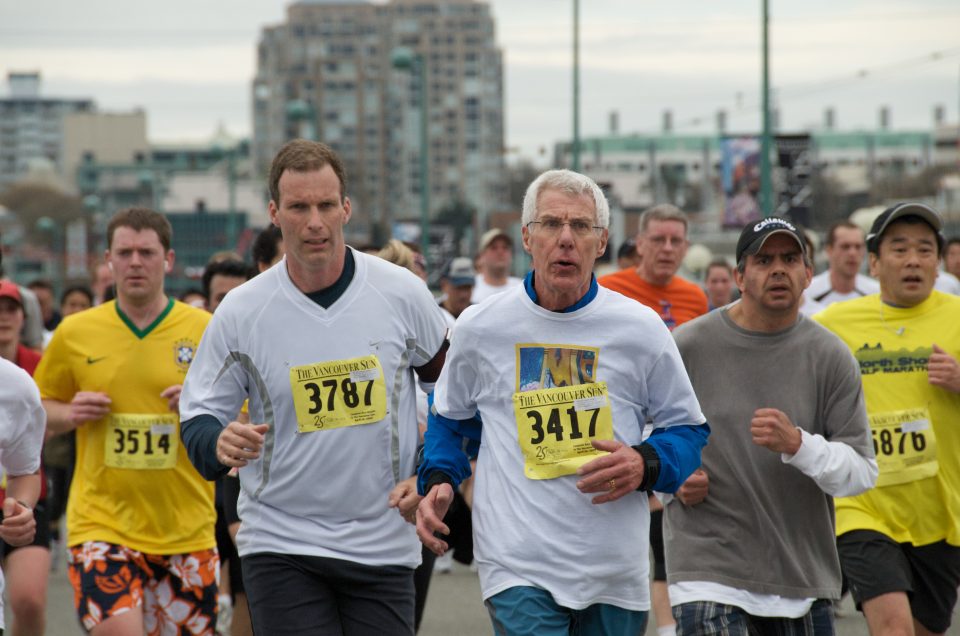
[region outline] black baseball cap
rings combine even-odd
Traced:
[[[769,217],[758,222],[748,224],[742,231],[736,246],[736,262],[740,263],[743,256],[757,253],[762,247],[768,238],[776,234],[785,234],[793,238],[797,243],[802,253],[806,253],[806,243],[802,231],[795,225],[779,217]]]
[[[900,203],[888,208],[875,219],[866,238],[866,244],[869,252],[876,254],[879,250],[880,239],[890,224],[896,220],[906,217],[918,217],[928,224],[936,235],[938,244],[938,251],[942,253],[945,243],[942,220],[940,216],[933,208],[921,203]]]

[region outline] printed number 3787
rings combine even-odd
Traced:
[[[338,390],[342,397],[343,403],[350,408],[354,408],[360,405],[361,401],[357,383],[352,382],[349,377],[345,377],[339,382],[333,378],[325,380],[319,385],[313,382],[304,383],[304,388],[310,393],[308,399],[312,402],[308,413],[315,414],[325,410],[329,412],[333,412]],[[364,406],[371,406],[372,389],[374,381],[366,381],[366,386],[362,399]],[[326,398],[326,409],[324,409],[321,386],[328,391]]]

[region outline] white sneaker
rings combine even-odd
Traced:
[[[436,558],[434,566],[434,572],[446,574],[452,571],[453,558],[452,551],[448,550],[444,555]]]

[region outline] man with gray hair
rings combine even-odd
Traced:
[[[417,535],[437,555],[447,550],[448,527],[442,522],[458,483],[470,474],[469,462],[462,450],[464,437],[483,438],[478,458],[473,514],[476,557],[483,596],[496,633],[568,634],[575,624],[582,634],[642,634],[650,604],[647,564],[648,490],[676,490],[700,463],[700,452],[709,432],[670,334],[657,315],[642,305],[598,286],[591,269],[607,247],[609,208],[601,190],[588,177],[566,170],[545,171],[530,185],[524,198],[522,235],[524,249],[532,255],[533,267],[522,285],[465,310],[456,325],[445,368],[436,387],[417,488],[424,496],[417,513]],[[643,443],[642,432],[648,417],[653,423],[654,433]]]

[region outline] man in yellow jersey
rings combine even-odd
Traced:
[[[76,470],[68,502],[69,573],[80,623],[93,634],[212,634],[216,616],[218,559],[214,535],[213,485],[197,474],[180,443],[178,414],[181,385],[211,315],[171,299],[164,293],[164,279],[174,263],[170,224],[164,216],[150,209],[132,208],[118,212],[108,224],[106,260],[116,279],[117,299],[65,319],[57,330],[35,375],[53,432],[77,431]]]
[[[839,335],[853,351],[859,363],[879,471],[877,488],[858,496],[836,500],[838,544],[842,567],[855,601],[865,615],[872,634],[939,634],[948,630],[960,583],[960,350],[960,298],[933,290],[944,245],[941,219],[934,210],[920,203],[901,203],[886,210],[874,222],[867,240],[871,272],[880,282],[880,293],[832,305],[814,318]]]

